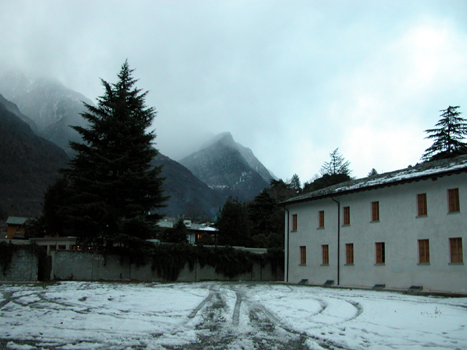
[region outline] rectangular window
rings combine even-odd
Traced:
[[[429,240],[427,239],[423,239],[425,240],[420,240],[418,241],[419,245],[419,263],[428,263],[430,262],[429,245]]]
[[[462,239],[463,238],[450,238],[450,249],[451,263],[462,263],[463,261]]]
[[[343,208],[343,224],[346,225],[350,225],[350,207],[348,206]]]
[[[329,264],[329,246],[327,245],[322,245],[322,264]]]
[[[459,193],[458,188],[454,188],[456,189],[449,189],[448,191],[449,211],[450,212],[458,212],[460,211],[459,198]]]
[[[319,226],[317,227],[321,228],[324,228],[324,211],[319,211]]]
[[[418,211],[418,216],[426,216],[427,214],[427,200],[426,193],[422,193],[424,194],[419,194],[417,195]]]
[[[376,202],[372,202],[372,221],[379,221],[379,201],[374,201]]]
[[[300,246],[300,265],[305,265],[306,263],[306,246]]]
[[[346,244],[346,264],[354,264],[354,256],[353,243],[350,243]]]
[[[376,264],[384,264],[385,262],[385,243],[383,242],[377,242],[379,243],[375,243],[376,251]]]
[[[293,214],[292,217],[292,231],[297,231],[297,214]]]

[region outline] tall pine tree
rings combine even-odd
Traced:
[[[155,167],[150,164],[159,152],[153,147],[154,133],[147,131],[156,115],[154,108],[145,106],[146,93],[135,87],[136,80],[132,76],[132,71],[126,60],[118,76],[118,82],[114,84],[101,80],[105,90],[104,95],[97,99],[97,106],[85,104],[87,111],[81,115],[89,122],[89,127],[72,126],[82,137],[83,143],[70,142],[71,147],[77,153],[63,172],[70,182],[67,194],[69,201],[63,210],[67,223],[67,232],[78,236],[80,245],[107,248],[114,246],[122,247],[129,251],[137,252],[146,239],[155,237],[156,223],[161,217],[155,210],[164,206],[163,178],[160,177],[161,167]]]
[[[331,159],[329,162],[325,162],[321,169],[322,176],[326,174],[331,176],[338,175],[346,175],[350,177],[351,170],[349,168],[350,162],[345,160],[345,159],[338,151],[338,147],[332,152],[330,154]]]
[[[216,223],[216,225],[219,230],[219,242],[221,245],[238,246],[250,246],[251,242],[250,237],[250,227],[248,219],[248,209],[246,204],[241,202],[236,198],[229,197],[224,204],[219,210],[218,217]]]
[[[438,122],[436,125],[438,128],[429,129],[424,132],[429,134],[426,138],[435,140],[434,141],[433,145],[425,150],[425,152],[422,157],[422,160],[427,161],[435,160],[452,157],[458,155],[467,153],[467,145],[463,141],[467,135],[467,125],[466,120],[460,117],[461,112],[457,111],[460,106],[449,106],[447,109],[439,111],[442,113]]]

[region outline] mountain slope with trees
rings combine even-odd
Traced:
[[[48,186],[54,182],[58,175],[58,169],[66,164],[69,159],[65,152],[55,144],[35,134],[27,123],[22,120],[14,113],[10,111],[11,105],[5,106],[3,99],[0,99],[0,157],[2,165],[0,169],[0,216],[10,215],[15,216],[36,216],[40,211],[43,194]]]
[[[26,78],[25,75],[19,72],[8,72],[3,75],[0,80],[0,93],[4,95],[6,99],[16,104],[23,115],[28,116],[22,119],[28,123],[38,135],[50,140],[66,151],[70,156],[73,152],[69,145],[69,141],[80,141],[80,136],[76,131],[69,127],[71,125],[86,126],[86,121],[82,118],[81,113],[87,111],[82,102],[92,105],[92,101],[81,94],[77,92],[67,88],[57,81],[46,78],[42,78],[32,81]]]
[[[20,101],[22,106],[26,106],[28,111],[43,111],[39,113],[33,113],[33,117],[38,119],[38,123],[43,127],[40,131],[35,121],[27,115],[14,103],[0,95],[0,103],[22,120],[29,125],[36,135],[43,135],[67,148],[70,155],[74,153],[68,145],[69,141],[80,142],[81,136],[69,125],[86,126],[87,122],[79,113],[86,111],[82,101],[92,102],[80,94],[63,87],[58,83],[46,83],[53,81],[49,79],[42,79],[43,84],[36,84],[27,79],[22,73],[9,73],[0,80],[0,90]],[[184,214],[194,218],[214,218],[224,199],[219,199],[219,193],[211,189],[204,183],[197,178],[186,168],[177,162],[159,153],[155,159],[153,165],[164,165],[161,176],[166,178],[163,187],[170,198],[167,203],[167,207],[161,208],[160,212],[170,216],[176,216]],[[40,205],[45,187],[40,191],[34,191],[29,194],[33,197],[36,192],[34,200],[36,204],[32,210],[28,210],[23,213],[19,212],[15,215],[26,216],[37,216],[40,212]],[[0,154],[0,159],[4,160],[3,167],[15,169],[16,165],[10,164],[11,157],[7,153],[12,151],[6,147]],[[54,113],[59,109],[61,117],[57,122],[53,117]],[[22,197],[18,193],[17,197],[13,195],[12,199],[15,203],[19,203]],[[55,110],[46,108],[55,104],[63,106],[62,107]],[[14,160],[15,164],[20,162],[24,159],[20,156]],[[62,103],[58,101],[63,97]],[[28,96],[34,97],[28,100]]]
[[[206,219],[211,219],[215,217],[219,208],[223,201],[218,192],[210,188],[203,182],[193,175],[186,167],[164,155],[159,153],[153,161],[153,165],[158,166],[162,166],[161,176],[165,179],[163,186],[166,194],[170,197],[167,202],[167,207],[159,209],[161,213],[175,217],[182,214],[193,219],[202,221]]]

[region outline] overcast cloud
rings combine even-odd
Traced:
[[[230,131],[236,141],[251,149],[263,164],[280,178],[290,179],[295,172],[303,182],[310,180],[336,147],[348,161],[355,177],[365,177],[373,167],[380,173],[415,165],[431,142],[425,139],[425,130],[434,126],[440,115],[439,110],[458,104],[467,119],[467,1],[374,1],[141,1],[1,0],[0,6],[0,63],[2,68],[19,68],[29,74],[51,76],[93,100],[103,92],[99,77],[114,83],[121,65],[127,57],[141,89],[148,90],[147,103],[159,111],[155,123],[158,148],[164,154],[176,160],[188,154],[198,142],[209,134]]]

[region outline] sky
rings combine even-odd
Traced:
[[[335,148],[349,162],[353,177],[364,177],[374,168],[380,173],[415,165],[432,142],[426,139],[425,129],[434,128],[443,108],[460,105],[460,112],[467,112],[467,0],[319,1],[231,1],[29,0],[1,0],[0,6],[0,68],[18,69],[31,76],[53,77],[68,87],[94,100],[104,92],[100,79],[113,83],[126,58],[138,79],[137,87],[149,91],[145,102],[159,112],[154,122],[159,151],[177,161],[195,150],[208,136],[229,131],[236,141],[251,149],[260,161],[278,177],[287,180],[297,173],[302,183],[314,179]]]

